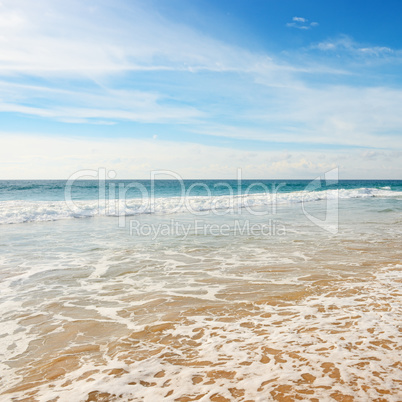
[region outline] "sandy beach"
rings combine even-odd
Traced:
[[[233,217],[204,217],[204,225],[214,222],[231,226],[233,234],[226,236],[198,234],[193,230],[185,239],[178,234],[159,236],[156,240],[130,232],[130,226],[118,229],[117,219],[105,217],[66,221],[34,223],[36,236],[28,243],[23,239],[27,224],[11,225],[0,241],[12,244],[3,259],[2,301],[2,400],[23,401],[156,401],[268,401],[331,401],[398,401],[401,397],[401,335],[400,328],[402,284],[399,213],[383,211],[398,201],[371,198],[345,200],[340,207],[340,229],[337,235],[328,234],[307,221],[296,205],[281,206],[275,218],[286,230],[279,235],[236,233]],[[143,226],[158,222],[169,226],[172,216],[136,216]],[[261,216],[243,215],[239,219],[252,225],[262,221]],[[192,216],[178,213],[174,219],[180,226],[192,221]],[[314,207],[317,212],[324,204],[316,203]]]

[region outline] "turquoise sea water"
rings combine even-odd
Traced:
[[[119,185],[129,189],[126,191],[127,198],[137,198],[143,196],[138,188],[130,188],[133,184],[143,186],[148,193],[160,198],[180,196],[184,190],[188,196],[206,196],[210,194],[216,196],[229,195],[231,191],[235,194],[250,194],[261,193],[265,191],[272,191],[272,188],[278,188],[278,192],[288,192],[303,191],[309,184],[311,180],[240,180],[185,180],[181,181],[175,180],[105,180],[106,196],[118,197]],[[60,201],[64,199],[66,180],[1,180],[0,185],[0,201],[20,200],[25,201]],[[366,188],[373,189],[382,189],[386,188],[392,191],[402,191],[402,180],[341,180],[336,184],[331,184],[328,188],[349,190]],[[75,180],[72,186],[72,197],[77,200],[93,200],[98,198],[100,183],[96,180]]]

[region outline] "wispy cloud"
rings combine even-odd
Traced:
[[[74,123],[111,124],[115,121],[125,120],[146,123],[174,123],[187,124],[203,116],[202,112],[191,106],[181,105],[172,106],[167,101],[166,96],[153,92],[144,92],[136,90],[128,90],[101,88],[93,89],[91,92],[49,88],[45,86],[38,86],[14,84],[0,81],[0,93],[4,96],[0,97],[0,112],[12,112],[54,119],[60,121]]]
[[[93,77],[108,74],[113,75],[133,71],[243,71],[262,63],[269,69],[269,59],[265,56],[254,54],[244,49],[231,46],[200,33],[186,26],[173,23],[136,2],[132,2],[116,1],[113,6],[93,7],[84,2],[72,0],[67,3],[39,0],[34,3],[27,0],[4,0],[1,5],[3,23],[0,41],[0,74],[13,74],[17,72],[42,76],[70,76]]]
[[[295,28],[303,30],[307,30],[317,26],[319,25],[318,22],[309,22],[309,20],[303,17],[296,17],[296,16],[292,18],[292,22],[287,23],[286,26],[291,28]]]
[[[269,143],[284,143],[297,144],[301,147],[307,148],[313,144],[343,147],[354,147],[363,146],[371,148],[401,149],[400,128],[402,124],[402,116],[399,111],[402,103],[402,90],[383,87],[353,87],[334,85],[326,85],[320,88],[311,88],[305,87],[282,89],[277,91],[272,99],[258,97],[260,104],[253,108],[253,112],[242,116],[241,124],[205,124],[194,129],[198,133],[226,138],[257,140]]]
[[[385,56],[392,56],[401,55],[400,51],[389,48],[391,47],[381,46],[369,46],[360,44],[356,42],[346,35],[343,35],[335,39],[323,41],[312,45],[311,48],[329,52],[346,52],[358,56],[374,56],[378,57]]]
[[[116,1],[111,5],[103,1],[97,8],[76,0],[66,3],[39,0],[34,4],[27,0],[3,0],[1,6],[4,13],[4,22],[0,40],[0,76],[4,78],[0,85],[0,111],[23,114],[72,123],[111,124],[118,120],[146,123],[167,123],[184,124],[214,117],[215,112],[193,100],[190,92],[204,93],[208,86],[212,97],[218,85],[223,91],[231,96],[233,84],[231,74],[241,74],[242,92],[256,82],[263,82],[265,86],[280,87],[293,87],[298,85],[295,73],[308,71],[301,65],[293,65],[276,60],[266,54],[254,52],[225,43],[184,25],[171,22],[152,10],[135,2]],[[205,83],[204,72],[216,73],[216,83],[209,81]],[[33,85],[37,78],[41,78],[41,85]],[[187,80],[188,85],[179,86],[182,79]],[[176,83],[170,83],[174,73]],[[123,81],[126,89],[121,89]],[[154,85],[155,81],[163,85]]]
[[[137,2],[116,1],[112,3],[101,2],[95,7],[77,0],[72,0],[68,3],[39,0],[34,4],[28,0],[3,0],[0,5],[0,76],[4,78],[0,86],[0,111],[26,114],[68,122],[85,122],[98,124],[106,119],[158,123],[187,123],[192,119],[204,116],[204,112],[186,98],[186,92],[201,89],[203,85],[190,80],[192,87],[177,89],[183,77],[211,72],[218,75],[231,74],[245,74],[264,77],[265,82],[274,85],[288,85],[296,67],[274,62],[267,54],[257,53],[222,42],[182,24],[173,23]],[[171,83],[172,74],[176,74],[176,83]],[[31,84],[41,79],[41,86]],[[125,89],[121,89],[123,81]]]

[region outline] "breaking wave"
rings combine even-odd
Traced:
[[[129,216],[147,214],[167,214],[189,212],[195,214],[206,214],[213,211],[230,213],[234,213],[242,208],[272,207],[278,204],[284,204],[319,201],[337,198],[344,199],[377,197],[381,198],[396,197],[401,197],[402,193],[388,189],[366,188],[359,189],[345,189],[307,192],[308,191],[300,191],[272,194],[252,194],[236,196],[223,195],[219,196],[210,196],[165,197],[150,199],[105,200],[65,201],[26,201],[20,200],[0,202],[0,224],[11,224],[31,222],[52,221],[66,219],[87,218],[99,216]]]

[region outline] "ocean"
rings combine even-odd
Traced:
[[[402,400],[402,342],[401,335],[402,299],[402,180],[318,180],[76,180],[0,181],[0,357],[0,401],[286,401],[398,401]]]

